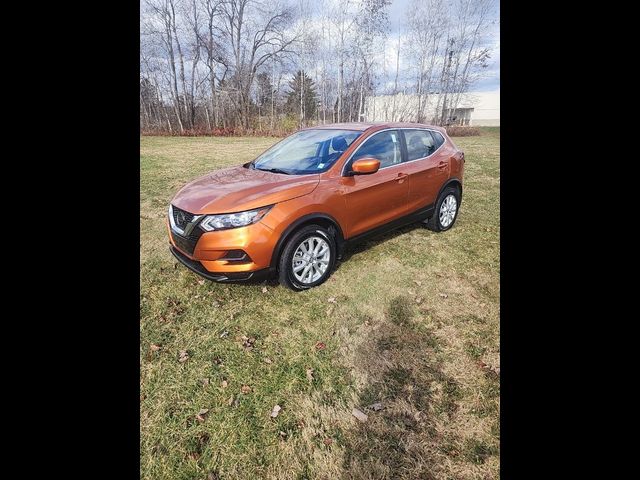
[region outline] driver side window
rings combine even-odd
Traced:
[[[402,159],[399,132],[396,130],[389,131],[385,131],[375,134],[370,138],[366,140],[364,144],[359,148],[352,159],[354,161],[361,158],[370,157],[374,158],[380,161],[380,168],[402,163]]]

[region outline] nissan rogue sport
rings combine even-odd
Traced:
[[[455,222],[461,201],[464,160],[464,153],[455,146],[443,128],[415,123],[343,123],[302,129],[279,142],[249,163],[208,173],[183,187],[169,204],[168,223],[171,253],[186,267],[208,279],[221,282],[254,281],[277,275],[280,283],[294,290],[302,290],[317,286],[326,280],[347,245],[372,235],[422,220],[430,230],[438,232],[450,229]]]

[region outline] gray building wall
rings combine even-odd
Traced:
[[[365,105],[365,116],[364,121],[380,121],[395,122],[404,121],[413,122],[417,121],[418,104],[422,103],[425,116],[424,122],[428,123],[432,122],[439,105],[443,100],[440,94],[423,95],[421,102],[416,94],[407,95],[400,93],[396,95],[383,95],[367,98]],[[500,89],[489,92],[471,92],[460,95],[457,107],[460,111],[456,113],[459,120],[465,118],[465,123],[474,126],[500,126]]]

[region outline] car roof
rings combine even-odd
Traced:
[[[313,126],[305,129],[336,129],[364,131],[371,129],[380,130],[378,129],[393,128],[430,128],[444,133],[445,129],[441,127],[427,124],[411,122],[351,122],[347,123],[337,123]]]

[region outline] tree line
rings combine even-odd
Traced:
[[[391,0],[143,0],[141,5],[140,80],[140,126],[142,134],[205,134],[248,133],[281,134],[308,125],[365,120],[366,98],[380,94],[412,93],[418,96],[418,120],[444,124],[464,93],[480,78],[489,61],[490,50],[486,45],[486,37],[494,20],[494,0],[411,0],[405,7],[398,32],[391,35],[389,12],[393,6]],[[437,98],[436,113],[426,107],[431,97]]]

